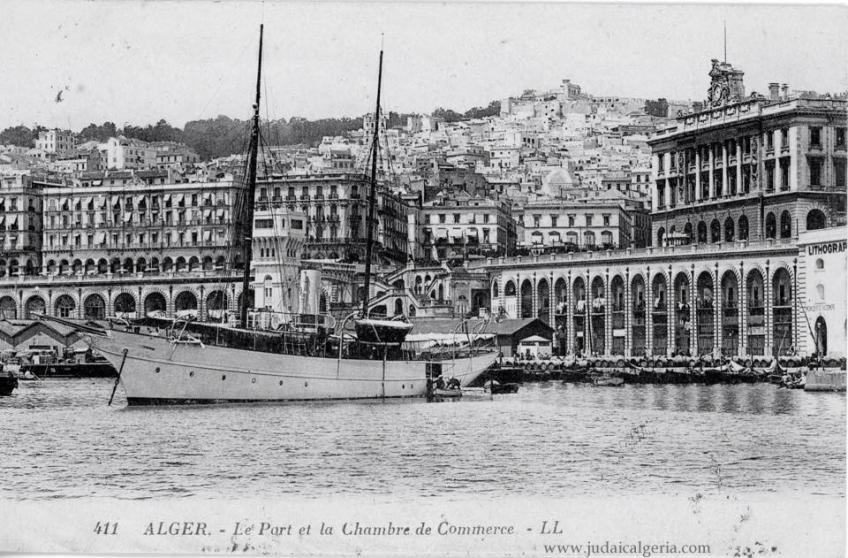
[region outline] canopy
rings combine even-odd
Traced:
[[[164,200],[166,203],[170,201],[171,199],[171,194],[166,194],[165,193]]]
[[[97,235],[96,239],[96,243],[101,244],[105,244],[106,234],[105,232],[98,232]]]
[[[132,214],[130,213],[126,213],[123,217],[123,219],[125,223],[129,222],[132,218]]]
[[[203,236],[204,234],[204,240],[207,241],[211,241],[212,233],[211,231],[204,231]]]

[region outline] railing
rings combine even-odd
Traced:
[[[222,280],[237,280],[243,276],[241,270],[195,270],[191,271],[147,272],[132,272],[100,273],[88,274],[81,272],[69,274],[4,276],[0,277],[0,286],[31,284],[41,284],[50,283],[71,284],[84,282],[123,281],[134,282],[141,278],[146,279],[158,278],[162,279],[203,278],[218,278]]]

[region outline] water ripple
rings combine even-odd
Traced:
[[[413,401],[396,402],[125,409],[123,400],[107,408],[112,381],[59,380],[22,384],[12,397],[0,399],[0,498],[47,499],[98,496],[139,500],[163,497],[229,497],[295,495],[318,498],[333,494],[436,496],[519,493],[524,495],[681,493],[688,490],[791,491],[807,494],[844,495],[845,455],[845,395],[782,390],[770,385],[704,386],[629,386],[611,389],[553,383],[523,386],[519,393],[489,400],[436,404]]]

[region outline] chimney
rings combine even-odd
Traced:
[[[781,85],[781,96],[783,100],[788,100],[789,97],[789,93],[788,84],[785,83]]]
[[[773,101],[779,101],[779,83],[769,83],[769,99]]]

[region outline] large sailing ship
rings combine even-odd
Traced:
[[[339,329],[329,316],[311,316],[307,319],[288,319],[284,325],[273,330],[248,328],[249,296],[241,296],[240,325],[212,324],[187,320],[168,320],[151,316],[119,324],[106,331],[89,328],[88,343],[115,366],[129,405],[253,402],[419,397],[426,396],[431,380],[439,376],[456,378],[462,385],[468,385],[496,361],[497,350],[477,344],[480,336],[466,334],[465,341],[440,350],[417,351],[404,340],[414,326],[403,319],[388,319],[369,316],[369,297],[377,173],[378,128],[375,124],[372,149],[364,284],[361,314],[344,319]],[[244,272],[242,292],[248,293],[250,284],[253,208],[259,141],[259,110],[262,63],[262,30],[260,26],[259,60],[249,153],[242,224]],[[375,122],[379,122],[383,53],[381,49]],[[354,327],[347,333],[348,322]]]

